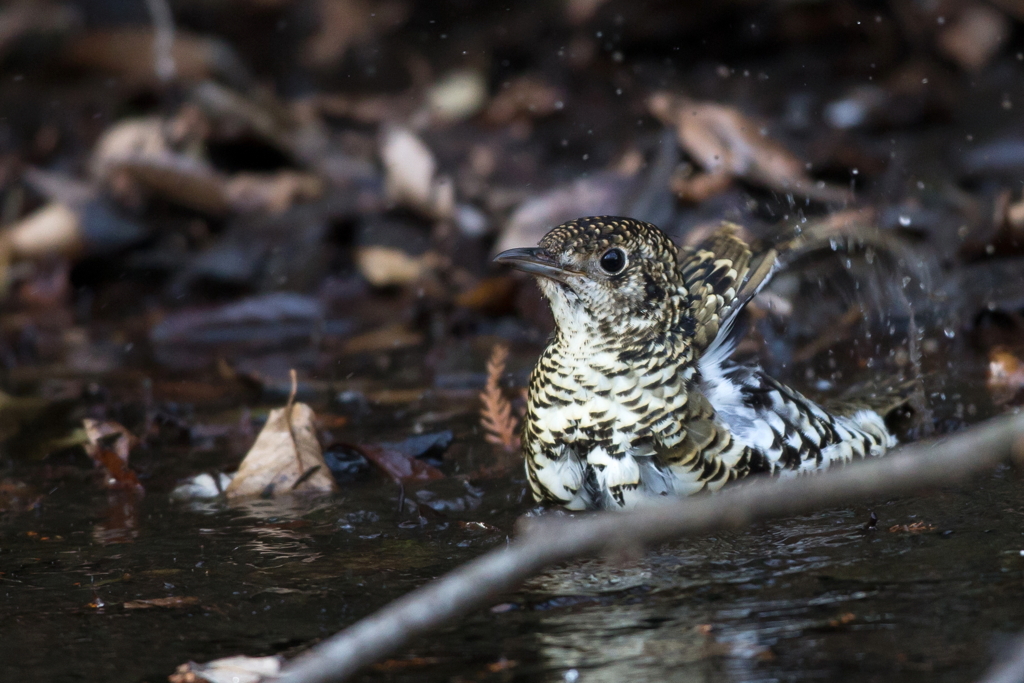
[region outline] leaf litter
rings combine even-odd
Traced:
[[[292,370],[292,392],[285,407],[272,410],[256,441],[243,460],[237,473],[224,491],[228,499],[257,496],[266,498],[293,493],[323,493],[337,491],[337,486],[324,460],[320,444],[315,431],[315,413],[307,404],[295,401],[297,374]]]

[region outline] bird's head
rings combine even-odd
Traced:
[[[562,330],[591,330],[607,336],[624,335],[646,335],[677,319],[684,305],[686,293],[678,263],[679,253],[675,244],[657,226],[628,218],[602,216],[576,219],[551,230],[535,248],[512,249],[499,254],[495,260],[536,276],[543,292],[548,299],[557,325]]]

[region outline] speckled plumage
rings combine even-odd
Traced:
[[[728,361],[734,342],[729,332],[736,315],[768,280],[776,260],[774,251],[756,257],[728,224],[695,249],[680,249],[656,226],[626,218],[593,216],[566,223],[547,233],[537,249],[507,251],[498,258],[540,275],[537,280],[550,303],[557,329],[531,376],[523,438],[527,476],[535,498],[574,509],[632,508],[651,496],[691,494],[703,490],[717,490],[727,482],[757,472],[780,474],[806,472],[867,455],[880,455],[895,442],[879,414],[867,408],[836,416],[752,366]],[[602,259],[612,249],[622,250],[607,261],[616,267],[624,254],[625,267],[609,274]]]

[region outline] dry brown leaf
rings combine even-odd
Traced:
[[[350,46],[368,42],[377,36],[400,26],[408,17],[410,9],[408,4],[399,0],[385,0],[373,2],[366,0],[319,0],[317,4],[319,10],[318,31],[305,44],[305,60],[308,65],[316,67],[329,66],[341,59]]]
[[[90,164],[91,172],[96,179],[111,189],[114,195],[131,204],[136,204],[141,200],[140,189],[180,205],[214,215],[221,215],[232,211],[281,213],[296,202],[317,199],[323,192],[323,180],[312,174],[286,170],[271,174],[245,173],[227,176],[217,171],[203,157],[179,151],[170,139],[191,136],[180,131],[184,116],[170,123],[156,117],[124,120],[109,129],[95,146]]]
[[[733,180],[732,176],[728,173],[722,172],[700,173],[693,174],[692,168],[683,167],[672,175],[670,179],[670,189],[681,199],[688,202],[699,203],[726,190]]]
[[[192,606],[199,604],[199,598],[190,596],[188,597],[171,597],[148,599],[143,599],[128,601],[123,604],[124,609],[176,608]]]
[[[429,88],[427,98],[432,118],[441,123],[453,122],[467,118],[478,112],[484,105],[487,95],[487,80],[479,69],[461,69],[448,74]]]
[[[496,344],[487,363],[487,378],[484,390],[480,394],[481,403],[480,420],[485,433],[485,441],[502,446],[509,452],[515,452],[520,446],[520,437],[518,433],[519,420],[513,415],[511,403],[504,395],[499,385],[499,381],[504,371],[509,352],[507,346]]]
[[[311,96],[310,103],[316,110],[329,117],[350,118],[362,123],[375,124],[408,120],[421,105],[420,99],[410,91],[397,94],[383,94],[321,93]]]
[[[205,664],[189,663],[180,665],[174,674],[169,677],[169,683],[255,683],[275,677],[280,673],[284,659],[276,656],[260,657],[234,656],[211,661]]]
[[[387,194],[390,200],[419,212],[428,217],[436,219],[448,219],[453,216],[455,208],[454,187],[450,180],[437,176],[437,168],[433,153],[421,139],[408,129],[398,126],[387,128],[382,137],[380,155],[385,168],[385,182]]]
[[[160,81],[152,58],[154,35],[152,28],[140,26],[92,31],[72,41],[62,55],[64,60],[78,69],[90,69],[116,75],[131,85],[158,85]],[[223,42],[178,30],[175,34],[171,53],[175,66],[175,78],[179,81],[194,83],[208,78],[218,73],[229,72],[235,68],[235,61]]]
[[[0,15],[0,59],[5,59],[11,51],[28,36],[37,36],[51,42],[58,37],[80,28],[82,17],[79,9],[62,2],[52,2],[48,0],[16,0],[4,3]]]
[[[416,257],[396,248],[376,245],[357,247],[356,254],[356,262],[361,274],[372,286],[381,287],[409,284],[421,279],[437,262],[436,256],[431,251]]]
[[[439,470],[428,463],[413,457],[408,456],[393,449],[374,444],[359,444],[354,446],[360,453],[397,483],[416,481],[430,481],[444,478],[444,474]]]
[[[158,158],[127,161],[119,165],[108,178],[113,194],[127,204],[139,204],[141,200],[140,189],[179,205],[212,215],[219,216],[227,213],[231,207],[226,193],[225,178],[202,163],[184,156],[175,154]]]
[[[272,410],[256,441],[245,457],[235,477],[224,492],[228,498],[255,496],[271,497],[296,492],[328,492],[336,490],[337,486],[326,465],[315,430],[315,412],[305,403],[290,402],[285,408]]]
[[[370,352],[387,351],[419,345],[424,341],[424,334],[410,330],[404,325],[390,325],[354,336],[346,340],[343,347],[343,353],[350,354]]]
[[[996,9],[984,3],[965,4],[955,17],[936,37],[937,45],[942,52],[965,70],[977,71],[985,67],[1005,43],[1012,30],[1012,24],[1006,16]]]
[[[73,256],[79,252],[83,245],[82,225],[78,213],[62,203],[50,203],[41,208],[0,232],[0,249],[14,259],[37,259],[55,255]]]
[[[114,195],[131,203],[137,203],[140,187],[180,205],[213,214],[223,214],[229,210],[229,202],[226,196],[223,177],[204,159],[179,152],[168,140],[169,126],[160,117],[147,117],[121,121],[106,131],[94,148],[90,162],[90,170],[93,177],[112,191]]]
[[[837,618],[829,620],[829,625],[832,627],[837,627],[846,625],[856,620],[856,615],[851,612],[840,614]]]
[[[852,197],[846,189],[827,185],[815,181],[806,175],[804,162],[763,133],[763,127],[734,108],[714,103],[695,101],[665,93],[657,93],[648,100],[649,110],[665,124],[676,128],[680,145],[713,179],[705,182],[710,184],[699,188],[703,192],[720,187],[722,175],[743,179],[754,184],[781,192],[794,194],[822,201],[849,201]],[[695,175],[690,182],[697,182]]]
[[[630,185],[630,178],[615,172],[603,172],[592,175],[555,188],[544,194],[527,199],[519,204],[506,223],[493,251],[498,252],[512,248],[536,245],[552,226],[585,215],[614,215],[622,210],[623,199]]]
[[[986,384],[995,403],[1001,405],[1011,402],[1024,388],[1024,363],[1010,348],[999,346],[992,349],[989,354],[989,364]]]
[[[39,505],[43,499],[43,495],[39,493],[27,484],[18,480],[8,478],[0,479],[0,513],[14,511],[27,511]]]
[[[324,188],[323,179],[311,174],[292,171],[283,171],[272,174],[240,173],[228,179],[224,187],[224,194],[228,202],[235,211],[244,212],[265,211],[274,214],[280,214],[297,202],[314,200],[322,195]]]
[[[593,18],[601,6],[605,4],[608,0],[567,0],[565,4],[565,13],[567,21],[572,25],[578,26],[585,23]]]
[[[106,484],[109,488],[129,490],[141,494],[144,490],[136,475],[128,466],[130,451],[139,445],[139,439],[117,422],[84,419],[83,423],[88,441],[84,446],[85,451],[98,467],[102,467],[106,473]]]
[[[481,279],[471,288],[458,294],[454,302],[458,306],[491,313],[500,313],[510,310],[514,302],[515,288],[515,281],[511,276],[504,275]]]
[[[523,76],[512,80],[503,85],[488,106],[484,116],[486,121],[494,125],[507,125],[519,117],[539,118],[553,113],[559,110],[564,97],[561,91],[537,77]]]

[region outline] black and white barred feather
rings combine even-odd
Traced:
[[[727,224],[695,249],[680,249],[655,226],[628,218],[592,217],[569,222],[550,231],[537,248],[507,251],[497,258],[535,274],[555,316],[556,332],[530,377],[523,443],[528,479],[535,498],[574,509],[631,508],[652,497],[716,490],[728,482],[757,472],[784,475],[815,471],[863,457],[881,455],[895,444],[880,413],[866,407],[837,415],[766,375],[759,367],[730,362],[735,335],[730,334],[736,316],[769,279],[777,259],[773,250],[756,256]]]

